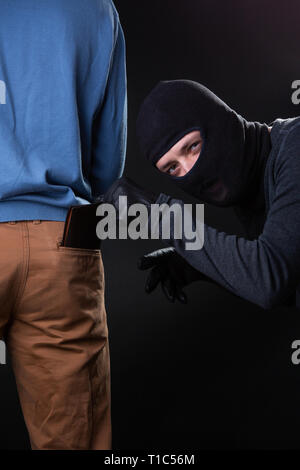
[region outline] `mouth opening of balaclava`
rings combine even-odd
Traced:
[[[162,81],[151,91],[142,104],[137,121],[137,135],[141,151],[144,155],[155,167],[158,160],[176,144],[185,135],[195,130],[200,131],[203,142],[199,157],[189,172],[180,177],[162,173],[169,179],[187,193],[202,201],[222,206],[227,206],[236,204],[255,195],[266,161],[271,149],[271,140],[267,124],[247,121],[233,110],[229,106],[203,85],[189,80]]]

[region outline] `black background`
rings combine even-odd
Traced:
[[[300,337],[300,312],[295,309],[281,308],[266,311],[215,286],[198,283],[186,289],[189,299],[188,305],[169,304],[160,290],[150,295],[144,293],[145,273],[138,272],[136,265],[139,256],[163,245],[159,241],[106,241],[103,250],[106,278],[106,303],[110,333],[112,384],[113,443],[115,449],[193,449],[300,448],[300,367],[291,363],[291,343]],[[298,1],[230,0],[224,2],[213,0],[115,0],[126,38],[128,82],[128,149],[125,174],[149,188],[178,196],[187,201],[185,195],[166,183],[140,156],[135,139],[135,121],[141,101],[159,80],[183,78],[200,81],[247,119],[265,122],[298,115],[300,108],[291,102],[291,83],[300,77],[299,54],[299,25],[300,5]],[[0,368],[1,399],[0,406],[0,449],[29,449],[29,442],[18,402],[13,376],[9,364]],[[244,234],[230,209],[220,209],[205,206],[205,221],[229,233]]]

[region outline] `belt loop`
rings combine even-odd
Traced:
[[[57,247],[58,249],[61,245],[62,247],[62,242],[63,238],[62,237],[58,237],[56,241],[57,245]]]
[[[40,224],[41,222],[41,220],[33,220],[33,224]]]

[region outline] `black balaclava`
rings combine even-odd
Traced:
[[[154,166],[161,157],[184,136],[194,130],[199,130],[204,141],[198,160],[187,174],[181,177],[163,174],[186,192],[205,202],[221,206],[235,205],[250,198],[256,194],[262,177],[264,166],[271,149],[271,140],[267,124],[247,121],[233,110],[229,106],[203,85],[189,80],[160,81],[143,102],[137,120],[137,135],[141,151]],[[215,201],[212,195],[207,191],[218,178],[227,189],[226,197],[221,201]]]

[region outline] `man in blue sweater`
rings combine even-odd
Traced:
[[[65,219],[69,206],[93,203],[122,174],[125,160],[127,109],[125,51],[124,37],[117,12],[111,0],[11,0],[1,3],[0,26],[0,231],[1,265],[0,300],[2,305],[0,317],[0,337],[5,339],[11,358],[21,404],[33,449],[111,449],[110,370],[108,332],[104,302],[104,273],[100,250],[61,247]]]

